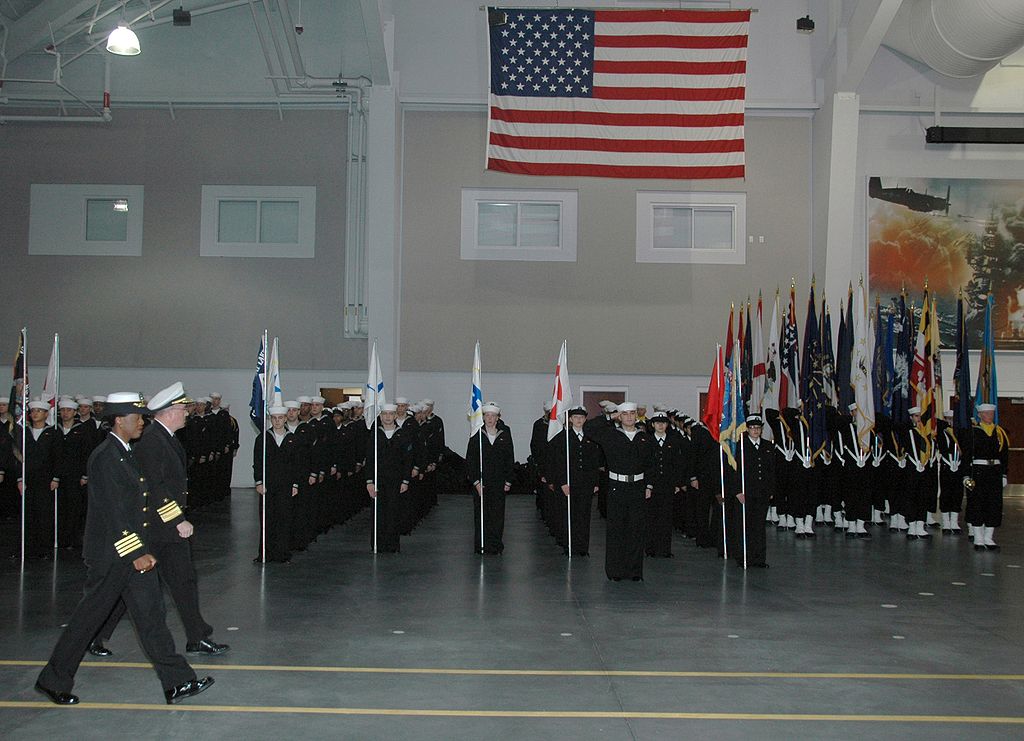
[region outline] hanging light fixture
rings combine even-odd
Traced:
[[[106,50],[111,53],[124,56],[134,56],[140,54],[141,50],[139,40],[136,34],[122,21],[109,35],[106,46]]]

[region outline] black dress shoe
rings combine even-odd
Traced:
[[[46,696],[54,703],[58,705],[71,705],[79,703],[79,697],[71,693],[59,692],[51,690],[43,686],[37,681],[35,684],[35,689],[42,694]]]
[[[976,551],[980,551],[987,550],[987,548],[985,545],[976,543],[974,546],[974,550]]]
[[[165,696],[167,704],[175,704],[185,699],[196,695],[206,690],[214,681],[213,677],[208,676],[201,679],[197,678],[184,683],[169,690],[165,690]]]
[[[873,536],[869,533],[865,532],[861,532],[857,533],[857,538],[860,539],[871,539],[872,537]]]
[[[95,640],[90,643],[88,650],[93,656],[102,657],[107,657],[113,655],[112,651],[104,646],[101,640]]]
[[[219,644],[208,639],[204,639],[196,643],[186,643],[186,653],[191,654],[195,654],[216,655],[224,653],[229,650],[230,646],[226,644]]]

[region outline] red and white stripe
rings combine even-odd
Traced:
[[[744,176],[744,112],[747,33],[750,11],[709,12],[660,10],[595,11],[593,98],[552,98],[491,95],[487,168],[520,174],[654,178],[735,178]]]

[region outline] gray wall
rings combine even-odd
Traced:
[[[765,291],[767,323],[776,286],[786,291],[792,276],[798,280],[798,300],[806,301],[810,230],[810,120],[806,118],[747,118],[747,180],[681,181],[527,177],[482,171],[486,121],[483,112],[407,111],[404,122],[402,302],[401,333],[403,372],[469,369],[474,341],[481,340],[484,370],[508,372],[551,371],[562,338],[570,340],[569,370],[582,373],[707,374],[716,342],[722,339],[730,302]],[[560,188],[579,190],[579,241],[577,263],[464,261],[459,258],[460,190],[465,187]],[[637,190],[718,190],[747,192],[747,234],[766,236],[764,244],[747,245],[747,264],[737,266],[636,264],[635,259],[635,194]]]
[[[5,309],[0,314],[0,358],[10,359],[20,326],[29,326],[33,362],[45,362],[53,332],[60,332],[63,364],[78,366],[245,368],[251,365],[264,326],[281,338],[283,368],[365,368],[366,342],[342,339],[347,114],[339,111],[286,111],[282,122],[274,110],[178,110],[174,121],[165,110],[116,110],[113,123],[106,125],[9,124],[0,128],[0,269],[3,273]],[[201,186],[205,184],[317,186],[316,258],[312,259],[199,258]],[[31,183],[136,183],[145,186],[144,240],[142,257],[28,256],[29,192]]]

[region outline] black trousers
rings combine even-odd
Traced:
[[[631,579],[643,577],[645,506],[645,486],[643,482],[627,483],[609,480],[607,500],[607,537],[605,566],[606,574],[609,579]]]
[[[967,520],[969,524],[976,526],[999,527],[1002,523],[1003,496],[1002,477],[1001,468],[994,466],[972,466],[972,475],[975,481],[975,489],[968,494],[967,507]]]
[[[214,630],[203,618],[200,612],[196,574],[191,558],[189,543],[183,539],[181,543],[165,543],[153,542],[149,544],[151,553],[156,557],[158,564],[156,568],[160,583],[170,591],[186,631],[186,643],[197,643],[211,636]],[[109,640],[114,630],[126,611],[126,602],[122,599],[118,602],[97,635],[97,639],[104,641]]]
[[[261,557],[264,536],[262,531],[264,507],[266,508],[266,560],[274,562],[283,562],[290,559],[290,536],[292,521],[292,505],[293,499],[290,486],[286,486],[278,490],[272,490],[263,496],[259,495],[260,540],[257,544],[256,557]]]
[[[80,486],[77,480],[67,485],[62,484],[57,492],[57,536],[59,548],[81,548],[85,522],[86,504],[86,488]]]
[[[25,482],[25,544],[26,554],[30,556],[40,556],[51,552],[53,547],[54,503],[54,492],[49,489],[51,478],[44,474],[40,476],[29,474]]]
[[[500,554],[504,551],[503,536],[505,513],[505,501],[504,482],[499,481],[489,482],[484,481],[483,499],[483,542],[481,546],[480,537],[481,498],[474,488],[473,498],[474,502],[474,547],[477,552],[482,551],[489,554]]]
[[[940,476],[939,508],[942,513],[960,513],[963,501],[963,472],[959,468],[957,472],[951,472],[946,466],[942,466]]]
[[[730,554],[739,564],[743,564],[743,517],[745,513],[746,529],[747,566],[761,566],[767,563],[766,556],[766,544],[765,521],[769,505],[767,497],[748,496],[745,506],[732,496],[732,519],[736,526],[735,547],[730,540]]]
[[[391,483],[380,482],[380,487],[377,491],[376,506],[376,531],[373,528],[373,522],[371,518],[370,547],[374,549],[374,540],[376,532],[376,548],[378,553],[397,553],[400,549],[400,536],[401,498],[407,496],[408,492],[403,494],[399,491],[401,482]]]
[[[869,521],[871,517],[871,508],[872,502],[871,495],[872,489],[871,485],[873,472],[869,462],[862,467],[857,465],[856,461],[848,460],[844,466],[845,515],[848,520],[862,520]]]
[[[573,555],[584,555],[589,554],[593,496],[593,491],[596,481],[589,479],[578,484],[571,484],[569,502],[562,492],[558,491],[561,507],[566,508],[571,501],[571,512],[572,538],[571,551]],[[568,532],[561,538],[561,542],[567,540]],[[567,520],[564,515],[562,521]]]
[[[164,603],[159,578],[154,570],[143,574],[136,572],[127,556],[125,561],[89,566],[85,586],[85,592],[38,678],[41,685],[54,692],[71,692],[77,670],[91,642],[119,600],[123,599],[134,624],[144,651],[159,676],[163,689],[167,690],[194,679],[196,675],[184,657],[175,652],[174,642],[166,624]]]
[[[650,499],[646,501],[645,532],[645,552],[647,556],[664,557],[671,557],[674,493],[674,487],[655,487]]]

